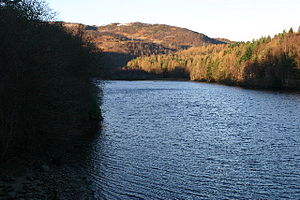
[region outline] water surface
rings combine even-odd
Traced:
[[[104,98],[102,107],[104,117],[103,130],[95,145],[91,161],[91,170],[92,180],[98,199],[248,199],[300,199],[300,94],[250,90],[219,85],[189,82],[149,81],[112,81],[106,83],[104,89]]]

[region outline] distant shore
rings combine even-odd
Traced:
[[[159,77],[155,78],[151,77],[152,78],[134,78],[126,77],[128,78],[121,77],[123,78],[119,78],[105,79],[108,81],[122,80],[125,81],[188,81],[204,83],[217,84],[225,85],[229,86],[240,87],[250,89],[257,89],[278,90],[284,90],[288,91],[289,90],[296,91],[300,90],[300,81],[298,80],[290,80],[289,84],[291,85],[288,87],[281,86],[277,84],[273,84],[265,80],[259,80],[243,82],[223,81],[217,81],[197,80],[191,80],[187,78],[163,78]]]

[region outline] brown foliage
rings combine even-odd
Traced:
[[[300,58],[300,34],[291,32],[276,35],[273,39],[264,37],[252,42],[242,43],[236,43],[225,45],[212,45],[192,48],[172,54],[164,55],[154,55],[147,57],[140,57],[127,63],[127,68],[132,69],[138,69],[159,74],[165,71],[171,71],[178,67],[183,67],[188,74],[191,80],[196,80],[214,82],[221,82],[252,87],[269,88],[300,88],[299,82]]]
[[[153,55],[174,53],[174,52],[196,46],[200,46],[212,44],[224,44],[225,42],[210,38],[203,34],[191,31],[187,29],[172,26],[157,24],[148,24],[136,22],[136,23],[123,24],[115,23],[104,26],[89,26],[80,24],[62,23],[62,25],[72,32],[76,31],[80,25],[84,27],[85,38],[87,37],[100,49],[104,52],[104,56],[103,60],[111,60],[110,56],[113,54],[118,55],[114,62],[104,62],[106,68],[113,71],[119,67],[123,67],[130,59],[142,56],[148,56]]]

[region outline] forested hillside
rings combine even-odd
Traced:
[[[48,147],[53,151],[59,147],[63,149],[64,141],[70,141],[74,135],[89,128],[93,122],[98,123],[100,118],[100,110],[98,105],[99,97],[99,92],[91,81],[93,77],[100,76],[101,70],[98,63],[99,52],[92,44],[84,40],[80,34],[69,34],[61,25],[48,23],[52,16],[51,12],[43,1],[32,0],[26,1],[14,1],[0,0],[0,36],[1,40],[0,47],[0,159],[11,158],[13,153],[19,152],[26,153],[34,152],[46,154]]]
[[[114,23],[103,26],[90,26],[81,24],[69,23],[60,23],[70,31],[76,31],[81,30],[85,37],[95,44],[97,48],[103,52],[103,63],[107,70],[108,71],[124,66],[128,61],[139,56],[146,56],[171,53],[174,52],[192,47],[205,46],[211,44],[222,44],[231,42],[225,39],[220,39],[220,40],[211,38],[203,34],[186,29],[162,24],[149,24],[137,22],[135,23],[130,23],[126,24]]]
[[[140,57],[129,62],[123,69],[130,77],[130,73],[134,74],[138,71],[146,72],[156,77],[166,78],[171,77],[186,77],[191,80],[214,82],[260,88],[281,88],[300,89],[300,33],[296,33],[291,29],[288,33],[284,32],[277,35],[273,38],[269,37],[263,37],[257,40],[250,42],[243,42],[224,45],[212,45],[192,48],[167,55],[154,55],[147,57]]]

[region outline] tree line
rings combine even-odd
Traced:
[[[200,47],[195,47],[175,53],[164,55],[153,55],[145,57],[140,57],[128,62],[126,67],[123,68],[124,71],[141,70],[155,75],[162,78],[168,78],[170,74],[177,74],[177,77],[181,75],[186,77],[191,80],[213,82],[217,82],[234,85],[239,85],[258,88],[279,88],[300,89],[300,33],[291,29],[287,32],[285,32],[275,35],[272,39],[270,36],[261,38],[250,42],[239,42],[230,44],[216,45],[211,45]]]
[[[65,141],[75,134],[89,128],[101,118],[100,109],[98,105],[100,92],[92,82],[93,78],[101,76],[101,71],[98,64],[100,52],[89,42],[84,40],[81,29],[74,33],[67,32],[60,24],[48,22],[53,17],[53,13],[47,6],[45,2],[38,0],[0,0],[0,116],[0,159],[6,158],[13,152],[29,152],[38,149],[43,152],[45,145],[56,147],[58,141]]]

